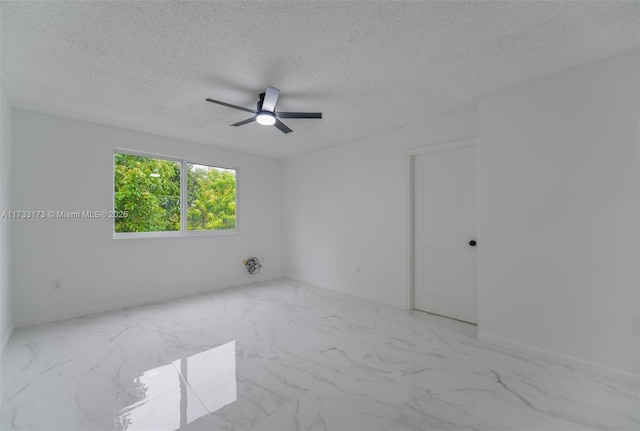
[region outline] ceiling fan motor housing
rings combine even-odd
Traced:
[[[259,99],[257,103],[257,111],[260,112],[262,111],[263,102],[264,102],[265,93],[261,93]]]

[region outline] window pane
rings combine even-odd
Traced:
[[[127,154],[116,153],[114,159],[114,208],[117,214],[124,211],[128,217],[115,218],[115,232],[143,232],[180,231],[180,163],[173,161]]]
[[[188,211],[187,230],[203,230],[236,229],[236,170],[193,164],[188,164],[187,187],[187,203]]]

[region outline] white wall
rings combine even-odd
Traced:
[[[13,327],[12,295],[11,278],[11,220],[6,218],[0,218],[0,352],[10,337]],[[0,87],[0,212],[11,210],[11,156],[12,134],[12,108]]]
[[[639,226],[638,195],[639,91],[638,52],[633,52],[555,74],[506,89],[483,98],[479,104],[479,130],[478,175],[480,243],[478,266],[478,297],[480,338],[541,352],[553,353],[630,374],[639,373],[638,338],[632,334],[632,317],[638,314],[638,257]]]
[[[112,239],[112,220],[16,220],[13,224],[14,313],[17,326],[121,306],[282,276],[282,161],[221,149],[210,146],[13,109],[13,208],[27,210],[109,210],[113,208],[113,152],[115,147],[186,158],[204,163],[238,168],[239,196],[238,206],[240,235],[150,239]],[[264,266],[258,276],[249,276],[240,260],[253,255],[264,258]],[[53,278],[63,278],[63,288],[54,292],[52,288]]]
[[[388,133],[287,160],[284,164],[285,270],[288,277],[316,285],[357,295],[400,307],[407,308],[407,289],[409,281],[409,238],[407,149],[473,136],[476,132],[475,110],[469,109],[442,116]]]
[[[596,369],[625,379],[638,374],[638,337],[632,335],[632,317],[638,314],[639,209],[638,146],[638,52],[611,58],[525,83],[480,98],[478,117],[472,109],[434,118],[420,124],[292,159],[284,162],[285,274],[292,278],[405,308],[409,281],[409,220],[407,212],[408,169],[406,149],[478,135],[479,215],[478,281],[479,335],[482,339]]]

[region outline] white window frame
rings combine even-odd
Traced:
[[[214,236],[221,236],[236,235],[240,234],[239,227],[240,221],[239,212],[239,183],[239,167],[222,166],[219,164],[201,160],[197,161],[189,159],[160,154],[115,147],[113,152],[112,165],[112,183],[111,192],[112,200],[111,204],[115,211],[115,154],[122,154],[152,158],[171,161],[180,163],[180,230],[176,231],[129,232],[115,232],[115,217],[112,221],[112,229],[113,239],[139,239]],[[188,164],[195,164],[215,168],[233,170],[235,173],[235,200],[236,204],[235,215],[235,229],[199,230],[187,230],[187,186]]]

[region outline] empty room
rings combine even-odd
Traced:
[[[208,430],[313,430],[346,431],[395,430],[543,431],[640,430],[640,1],[5,1],[0,1],[0,428],[4,430]]]

